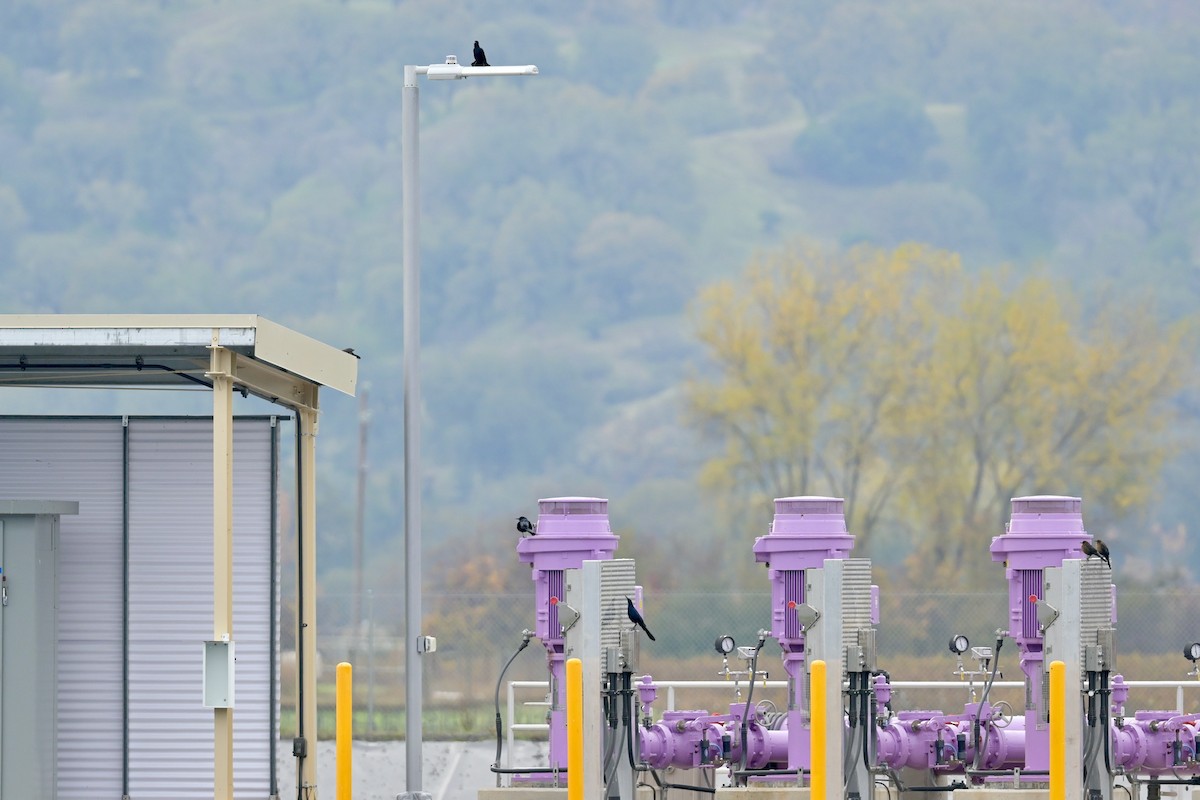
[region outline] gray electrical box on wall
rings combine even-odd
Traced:
[[[209,640],[204,642],[204,657],[202,670],[203,698],[203,706],[210,708],[234,708],[234,645],[233,641]]]
[[[78,503],[35,500],[0,500],[0,800],[20,800],[56,797],[56,600],[59,515],[78,514]]]

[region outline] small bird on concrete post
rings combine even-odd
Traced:
[[[519,533],[523,536],[527,534],[532,535],[536,535],[536,526],[524,515],[518,517],[516,526]]]

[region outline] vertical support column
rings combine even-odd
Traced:
[[[298,735],[305,740],[303,754],[299,759],[299,786],[310,787],[315,792],[316,780],[317,708],[316,675],[316,513],[315,446],[317,431],[317,410],[316,387],[310,405],[296,407],[298,440],[297,449],[299,521],[297,562],[299,595],[296,624],[299,673],[297,684]]]
[[[421,536],[420,394],[419,363],[420,340],[419,181],[418,169],[419,99],[416,66],[405,65],[402,95],[402,225],[403,402],[404,461],[406,629],[405,650],[406,692],[406,787],[408,794],[420,792],[422,787],[422,665],[418,644],[422,619],[421,596]]]
[[[1080,596],[1082,591],[1081,560],[1065,559],[1060,567],[1049,567],[1044,570],[1044,600],[1060,613],[1043,631],[1044,649],[1046,664],[1057,661],[1063,664],[1063,684],[1070,693],[1077,692],[1084,679],[1080,655],[1082,649]],[[1065,797],[1085,797],[1085,788],[1083,782],[1083,709],[1078,695],[1073,694],[1064,701],[1062,710],[1063,740],[1062,786]],[[1051,732],[1047,725],[1047,754],[1052,743],[1050,739]],[[1050,708],[1052,724],[1054,712]]]
[[[572,660],[581,661],[582,698],[580,702],[580,728],[583,745],[582,755],[578,756],[586,783],[574,776],[569,743],[567,784],[569,788],[578,784],[585,798],[600,798],[605,792],[602,758],[605,730],[601,696],[605,659],[602,625],[602,598],[603,576],[601,568],[604,562],[599,560],[583,560],[581,568],[564,570],[564,593],[567,606],[578,610],[581,615],[577,623],[572,624],[565,638],[565,654],[568,663]],[[566,681],[566,705],[570,703],[570,682]]]
[[[843,641],[843,616],[842,599],[844,560],[836,559],[824,559],[822,568],[805,570],[806,595],[821,615],[805,637],[809,648],[808,657],[814,661],[824,661],[826,676],[825,705],[825,756],[826,786],[829,797],[841,797],[844,793],[843,763],[844,721],[842,686],[845,673]],[[813,685],[811,702],[816,702],[817,687]],[[811,758],[816,760],[817,754],[813,751]],[[811,682],[811,661],[809,671]]]
[[[213,331],[208,378],[212,381],[213,407],[213,591],[214,603],[213,640],[232,642],[232,583],[233,385],[234,353],[219,345],[217,330]],[[233,800],[233,708],[214,708],[214,797],[220,800]]]

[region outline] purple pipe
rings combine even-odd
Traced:
[[[938,711],[902,711],[877,730],[877,759],[892,769],[910,768],[921,770],[935,769],[950,771],[961,771],[975,760],[975,751],[972,739],[972,728],[976,706],[971,703],[961,715],[945,715]],[[989,720],[991,709],[985,706],[982,768],[990,770],[1023,767],[1026,758],[1024,717],[1015,717],[1002,727]],[[961,738],[962,751],[958,746]]]
[[[666,711],[660,721],[640,731],[640,749],[643,762],[658,770],[669,767],[692,768],[716,763],[722,754],[722,738],[725,732],[723,725],[705,710]]]
[[[666,711],[660,721],[639,731],[641,759],[655,769],[715,766],[723,761],[733,764],[740,763],[743,747],[740,741],[741,717],[745,710],[745,704],[732,704],[728,715],[713,715],[704,710]],[[757,718],[747,724],[747,769],[762,769],[783,764],[788,756],[788,730],[768,728]],[[727,753],[722,743],[728,737],[729,748]]]
[[[539,500],[539,514],[534,534],[520,539],[517,546],[518,559],[533,566],[532,577],[535,583],[535,633],[546,649],[552,689],[551,707],[549,713],[550,735],[550,761],[552,766],[565,768],[567,763],[564,641],[558,617],[558,606],[564,597],[564,570],[581,568],[584,560],[611,560],[620,538],[612,533],[609,521],[607,499],[588,497],[561,497]]]
[[[1200,769],[1196,762],[1197,748],[1197,726],[1200,714],[1179,715],[1174,711],[1138,711],[1133,720],[1125,719],[1119,728],[1115,723],[1110,725],[1114,762],[1127,772],[1157,775],[1177,772],[1181,775],[1195,775]]]

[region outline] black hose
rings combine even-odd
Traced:
[[[1111,693],[1108,682],[1109,678],[1109,672],[1105,670],[1100,672],[1100,681],[1102,730],[1104,753],[1104,763],[1108,775],[1112,775],[1113,771],[1111,753],[1110,719],[1111,711],[1111,705],[1110,701]]]
[[[503,726],[499,702],[499,695],[504,676],[515,659],[528,645],[533,635],[532,631],[524,630],[522,634],[522,642],[516,650],[508,660],[501,672],[496,685],[494,702],[495,708],[496,743],[496,756],[493,766],[498,768],[501,760],[503,741]]]
[[[1094,671],[1088,671],[1086,679],[1087,685],[1085,713],[1085,724],[1083,732],[1085,738],[1083,744],[1083,782],[1086,787],[1090,777],[1090,765],[1093,758],[1097,740],[1096,735],[1096,675]]]
[[[752,707],[752,697],[757,671],[757,659],[766,639],[765,635],[760,634],[750,665],[750,682],[740,730],[741,736],[741,754],[739,774],[744,774],[748,761],[748,725]]]
[[[634,751],[634,743],[636,724],[636,713],[631,714],[631,709],[633,702],[633,693],[631,687],[631,672],[623,672],[621,694],[623,698],[623,725],[627,733],[626,740],[629,765],[635,771],[639,769],[638,763],[641,758],[635,758]]]
[[[982,739],[980,732],[982,711],[986,703],[998,671],[999,656],[1004,640],[1004,636],[998,636],[992,659],[992,670],[984,689],[977,711],[973,726],[975,753],[973,768],[978,771],[983,757],[983,746],[986,742],[986,738]]]
[[[886,773],[895,784],[901,797],[906,792],[951,792],[956,790],[969,788],[967,784],[957,780],[946,786],[908,786],[901,780],[898,772],[888,766]],[[979,774],[997,774],[1012,775],[1011,771],[999,770],[995,771],[988,771]],[[931,780],[933,773],[931,769]]]
[[[495,765],[490,767],[490,771],[498,775],[511,774],[524,774],[552,772],[556,774],[567,774],[568,770],[564,767],[555,767],[547,765],[524,767],[502,768]]]
[[[622,734],[618,734],[618,722],[619,718],[618,709],[616,673],[608,673],[607,682],[603,695],[606,716],[609,728],[607,740],[604,751],[602,765],[606,794],[616,767],[619,763],[619,741]],[[613,754],[617,754],[617,760],[613,761]]]
[[[864,672],[862,678],[863,682],[862,689],[863,704],[860,710],[860,714],[863,730],[862,758],[868,770],[873,770],[871,743],[875,728],[874,705],[873,691],[870,687],[871,683],[869,674]]]
[[[801,776],[806,773],[806,770],[800,769],[750,769],[746,770],[740,770],[735,774],[749,776],[771,776],[794,775]]]
[[[843,767],[843,785],[848,784],[849,779],[857,764],[858,752],[857,737],[863,734],[858,719],[859,702],[858,681],[860,673],[856,672],[851,672],[848,677],[849,683],[849,709],[848,718],[850,727],[848,744],[849,758],[845,760]]]

